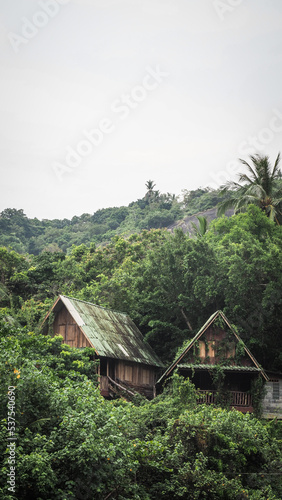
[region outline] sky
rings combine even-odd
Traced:
[[[245,171],[238,158],[246,160],[253,154],[268,155],[272,163],[281,149],[282,127],[282,0],[34,0],[0,0],[0,69],[1,157],[0,212],[7,208],[23,209],[26,216],[41,219],[63,219],[109,207],[126,205],[144,196],[146,182],[153,179],[159,192],[181,195],[182,190],[192,190],[203,187],[217,188],[228,180],[237,180],[238,172]]]

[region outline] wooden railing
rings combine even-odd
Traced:
[[[213,404],[217,401],[215,401],[216,397],[216,391],[212,391],[198,390],[197,393],[198,394],[197,401],[200,404]]]
[[[231,406],[252,406],[252,401],[251,394],[244,392],[237,391],[233,391],[231,392],[232,396],[232,399]]]
[[[252,407],[252,401],[251,394],[245,392],[239,391],[229,391],[230,399],[230,406],[233,407],[239,406],[242,407]],[[202,390],[198,390],[198,396],[197,401],[200,405],[201,403],[208,404],[215,404],[217,401],[217,392],[215,391]]]

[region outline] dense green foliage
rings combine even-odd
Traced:
[[[4,247],[0,248],[0,306],[7,309],[7,313],[15,317],[21,325],[26,325],[32,329],[36,328],[59,293],[69,295],[117,310],[128,312],[164,362],[172,361],[176,351],[185,340],[192,337],[212,313],[219,309],[223,310],[232,323],[238,327],[239,333],[260,363],[267,369],[282,370],[281,340],[282,268],[281,256],[282,238],[282,228],[267,218],[259,208],[251,205],[247,212],[228,218],[223,217],[212,222],[204,234],[191,237],[180,230],[171,233],[163,229],[146,231],[128,237],[116,236],[108,245],[96,247],[93,243],[89,246],[84,245],[74,246],[67,255],[62,252],[44,252],[36,256],[19,254]]]
[[[279,167],[280,159],[280,153],[279,153],[272,168],[269,157],[258,154],[250,157],[251,164],[244,160],[240,160],[247,169],[247,173],[243,173],[239,174],[239,182],[228,182],[222,191],[223,194],[227,192],[232,195],[227,199],[219,204],[219,214],[223,214],[227,208],[231,207],[235,209],[235,213],[239,212],[250,204],[256,205],[272,220],[281,225],[282,220],[282,192],[281,171]]]
[[[71,220],[65,219],[61,220],[33,219],[28,218],[22,210],[6,209],[0,213],[0,245],[11,248],[19,253],[28,253],[36,255],[44,251],[54,252],[59,251],[67,252],[73,245],[96,243],[96,244],[108,242],[116,235],[129,235],[147,229],[168,227],[176,221],[188,215],[215,207],[221,198],[218,191],[206,188],[192,191],[184,190],[181,198],[169,193],[163,195],[149,187],[149,181],[146,185],[148,190],[143,198],[131,203],[127,206],[101,209],[92,214],[84,214],[80,216],[74,216]]]
[[[206,189],[184,192],[181,204],[173,195],[162,195],[154,189],[154,182],[148,180],[146,196],[127,207],[103,209],[92,215],[85,214],[70,221],[41,221],[27,218],[22,211],[6,210],[0,216],[1,239],[0,256],[0,390],[1,433],[0,496],[4,500],[44,500],[171,499],[278,500],[282,498],[281,465],[282,426],[275,421],[264,423],[249,415],[210,406],[197,405],[195,389],[189,380],[184,381],[176,373],[162,395],[150,402],[140,396],[130,403],[121,399],[106,401],[100,395],[97,387],[96,364],[92,349],[77,350],[63,344],[60,337],[51,338],[40,334],[40,324],[57,295],[61,293],[129,313],[164,363],[170,363],[183,344],[191,339],[212,313],[221,308],[264,369],[282,372],[282,259],[282,229],[259,206],[250,205],[247,211],[228,218],[222,217],[209,223],[200,215],[192,236],[176,228],[173,233],[163,228],[187,214],[211,208],[218,202],[219,193]],[[9,388],[15,386],[16,434],[16,494],[7,488],[7,474],[9,470],[9,436],[8,414]]]
[[[176,374],[164,394],[149,402],[141,397],[130,403],[122,400],[106,401],[100,395],[96,385],[95,367],[91,349],[77,350],[63,344],[60,337],[53,338],[32,333],[26,328],[17,328],[6,320],[0,323],[1,388],[0,392],[1,432],[0,497],[4,500],[83,500],[128,499],[144,500],[173,499],[278,500],[282,495],[281,474],[282,470],[281,429],[277,422],[263,423],[249,415],[196,404],[195,390],[189,380],[184,381]],[[10,386],[15,386],[16,454],[16,493],[8,489],[7,474],[10,469],[9,457],[8,404],[7,392]]]

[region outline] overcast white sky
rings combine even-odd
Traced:
[[[243,170],[233,161],[255,152],[268,154],[272,162],[282,147],[282,4],[280,0],[0,0],[1,20],[0,93],[1,131],[1,188],[0,211],[6,208],[22,208],[29,217],[48,218],[68,218],[105,207],[125,205],[145,195],[145,182],[152,178],[160,191],[180,194],[181,190],[222,184],[226,177],[236,179],[236,171]]]

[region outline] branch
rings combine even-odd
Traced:
[[[118,387],[122,390],[128,393],[133,396],[136,396],[136,392],[133,392],[128,389],[120,384],[118,383],[110,377],[108,375],[107,379],[108,378],[110,382]]]
[[[189,322],[188,318],[185,313],[182,307],[181,309],[180,309],[183,316],[188,327],[190,331],[193,331],[193,329],[190,322]]]
[[[110,495],[111,497],[113,493],[117,492],[117,488],[116,488],[110,492],[104,499],[104,500],[108,500],[106,499],[110,498]]]

